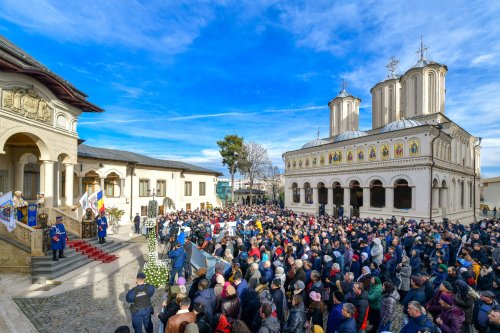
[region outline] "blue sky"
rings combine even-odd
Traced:
[[[347,79],[349,92],[361,98],[360,129],[371,129],[371,96],[368,90],[387,75],[385,66],[392,55],[400,59],[399,72],[404,72],[416,62],[416,54],[421,34],[428,46],[430,59],[448,65],[446,105],[446,115],[474,135],[483,137],[482,177],[500,176],[500,19],[500,1],[284,1],[275,0],[205,1],[136,1],[132,0],[16,1],[0,0],[0,33],[90,96],[88,100],[106,109],[104,114],[83,114],[79,124],[79,134],[89,145],[128,150],[159,158],[180,160],[228,173],[221,164],[216,141],[232,133],[263,144],[268,150],[274,164],[283,167],[281,153],[297,148],[315,137],[318,126],[323,137],[328,135],[328,101],[338,93],[342,79]]]

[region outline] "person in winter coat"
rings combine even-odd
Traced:
[[[394,286],[391,282],[388,281],[383,283],[383,290],[380,311],[380,320],[379,327],[381,332],[386,331],[390,331],[390,329],[392,322],[395,317],[394,313],[397,304],[400,298],[399,294]]]
[[[495,300],[495,295],[490,291],[483,291],[480,295],[480,299],[476,301],[474,305],[473,316],[473,324],[477,331],[481,333],[487,332],[488,326],[488,313],[493,309],[499,305]]]
[[[188,297],[193,300],[194,300],[195,296],[195,294],[198,290],[198,286],[199,282],[203,279],[206,279],[206,268],[200,268],[197,272],[196,274],[197,276],[192,282],[191,286],[188,293]]]
[[[366,291],[364,291],[364,287],[362,283],[356,282],[353,289],[355,296],[351,303],[357,308],[356,317],[356,323],[358,332],[365,332],[367,325],[368,320],[369,308],[368,296]]]
[[[420,250],[416,249],[413,249],[411,252],[410,262],[411,272],[412,275],[417,275],[421,272],[422,264],[420,257]]]
[[[413,301],[408,304],[408,312],[409,320],[407,324],[400,330],[400,333],[416,333],[420,331],[425,332],[423,331],[436,332],[436,330],[434,325],[431,321],[427,316],[424,309],[420,303]]]
[[[271,262],[268,260],[264,262],[263,266],[264,266],[262,270],[261,271],[261,276],[263,276],[269,284],[270,283],[271,283],[274,277],[274,275],[273,271],[271,267]]]
[[[253,262],[249,268],[250,272],[248,281],[248,285],[253,288],[255,289],[258,286],[260,277],[261,277],[261,274],[259,270],[259,266],[258,263]]]
[[[199,303],[204,305],[206,314],[210,323],[212,322],[214,314],[214,310],[216,306],[216,298],[215,293],[213,288],[209,288],[209,281],[206,279],[202,279],[198,285],[198,291],[195,296],[193,303]]]
[[[443,333],[449,333],[462,332],[463,324],[465,320],[465,316],[464,312],[458,307],[455,304],[453,297],[445,294],[440,296],[439,302],[442,307],[441,315],[435,319],[436,323]]]
[[[228,285],[225,290],[225,297],[222,298],[221,307],[221,313],[225,315],[230,323],[234,322],[235,320],[239,319],[241,312],[241,307],[239,299],[236,290],[232,285]]]
[[[342,320],[340,324],[339,328],[337,332],[340,333],[354,333],[358,332],[356,325],[356,321],[355,321],[354,317],[356,313],[356,308],[353,304],[349,303],[347,303],[343,305],[342,312]]]
[[[371,277],[371,286],[368,292],[369,310],[368,320],[372,326],[371,332],[376,332],[379,326],[380,320],[380,311],[382,296],[382,285],[380,279],[377,277]]]
[[[402,303],[405,313],[407,312],[408,306],[410,302],[417,302],[422,305],[426,304],[426,298],[424,288],[422,285],[422,281],[420,277],[416,276],[411,276],[411,280],[410,282],[411,286],[411,290],[406,294],[402,302]]]
[[[321,294],[314,291],[309,292],[310,303],[306,313],[306,320],[311,320],[312,326],[316,325],[323,326],[323,318],[326,311],[326,307],[324,303],[321,298]]]
[[[403,298],[410,289],[410,279],[412,270],[410,265],[409,264],[409,260],[410,260],[407,256],[403,256],[402,262],[398,266],[396,270],[399,274],[400,283],[399,288],[402,298]]]
[[[335,262],[339,264],[341,272],[344,274],[345,274],[346,270],[345,257],[339,251],[335,251],[333,252],[335,259],[334,257]]]
[[[449,282],[445,281],[439,285],[439,289],[434,295],[427,303],[425,306],[427,310],[433,317],[433,318],[437,318],[440,314],[442,310],[442,307],[439,302],[440,298],[442,295],[446,295],[451,297],[454,298],[453,289],[453,288]]]
[[[472,323],[474,303],[476,300],[474,293],[467,283],[462,280],[457,280],[455,283],[456,294],[455,295],[455,303],[458,307],[464,311],[465,316],[465,320],[463,326],[462,333],[473,333]]]
[[[333,306],[329,314],[327,324],[327,328],[326,333],[333,333],[337,332],[340,326],[342,319],[343,298],[344,298],[342,293],[336,290],[332,295],[333,302]]]
[[[350,268],[350,273],[351,271],[354,275],[354,279],[356,280],[360,277],[361,273],[361,265],[359,261],[359,256],[355,254],[352,256],[352,260]]]
[[[286,317],[287,309],[287,303],[285,295],[281,287],[282,280],[276,277],[271,284],[270,290],[271,296],[275,305],[277,317],[280,323],[284,323]]]
[[[294,295],[292,299],[292,306],[289,312],[289,316],[283,327],[283,333],[305,333],[305,328],[304,328],[306,320],[304,304],[303,299],[300,295]]]
[[[183,276],[183,270],[186,263],[187,256],[186,253],[179,243],[175,243],[175,249],[170,251],[169,256],[169,257],[172,261],[172,269],[170,273],[170,281],[169,281],[171,286],[174,284],[175,280],[175,276],[178,275],[179,277]]]
[[[251,328],[254,321],[259,313],[260,302],[257,294],[253,288],[248,287],[245,293],[244,301],[242,304],[241,320],[243,320],[248,327]]]
[[[373,245],[370,252],[372,258],[372,262],[377,263],[375,264],[380,265],[382,263],[383,259],[383,245],[382,247],[380,238],[374,238],[372,243]]]
[[[278,320],[275,316],[272,315],[273,311],[271,305],[267,303],[264,303],[260,308],[259,314],[262,321],[261,325],[257,333],[280,333],[281,328],[280,324]]]
[[[169,318],[174,316],[180,308],[180,301],[187,295],[179,293],[176,297],[169,302],[164,301],[162,304],[162,310],[158,315],[158,317],[165,327],[167,323]]]
[[[370,268],[367,266],[363,266],[362,269],[362,273],[358,278],[356,281],[362,283],[364,287],[364,290],[368,291],[370,289],[371,281],[372,277]]]
[[[193,307],[193,311],[196,315],[196,325],[197,323],[199,333],[210,333],[213,331],[211,322],[209,322],[206,314],[204,305],[200,303],[194,303]]]
[[[487,290],[491,290],[492,288],[492,283],[494,278],[494,274],[493,270],[489,264],[484,264],[481,269],[480,272],[477,282],[476,290],[481,291]]]
[[[427,303],[432,297],[434,294],[435,290],[432,282],[428,274],[424,272],[421,273],[417,275],[420,279],[425,293],[425,302],[421,304],[423,304]]]

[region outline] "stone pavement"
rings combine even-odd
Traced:
[[[14,298],[16,303],[40,333],[59,333],[74,332],[97,333],[112,332],[121,325],[128,325],[132,329],[129,307],[125,300],[126,291],[135,286],[135,276],[141,269],[145,261],[145,255],[131,262],[114,273],[106,277],[99,282],[80,288],[47,297],[23,298]],[[153,300],[156,313],[160,308],[164,289],[156,291]],[[159,322],[155,314],[152,321],[157,332]]]

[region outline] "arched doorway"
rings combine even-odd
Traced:
[[[306,182],[304,185],[305,201],[306,204],[312,204],[313,202],[313,190],[311,186],[310,187],[310,183]]]
[[[317,185],[318,191],[318,203],[326,205],[328,202],[328,191],[324,183],[323,182],[319,182]]]
[[[340,182],[337,181],[333,183],[333,203],[337,208],[344,204],[344,191],[340,183]]]
[[[297,183],[294,182],[292,185],[292,202],[295,203],[300,203],[300,189],[298,187]]]
[[[394,195],[394,207],[398,209],[411,209],[412,201],[412,193],[411,189],[408,184],[408,182],[404,179],[399,179],[395,182]]]
[[[373,207],[381,208],[385,206],[385,189],[383,186],[382,182],[379,180],[373,180],[370,185],[370,206]]]
[[[350,182],[350,204],[353,208],[353,210],[352,215],[355,216],[359,217],[359,207],[363,205],[363,190],[360,186],[360,183],[356,180],[354,180]]]

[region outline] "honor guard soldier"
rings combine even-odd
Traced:
[[[107,219],[105,215],[105,211],[102,211],[98,217],[96,218],[96,222],[98,230],[97,235],[98,233],[99,243],[101,244],[106,243],[105,237],[107,236],[107,230],[108,224]]]
[[[153,333],[153,326],[151,316],[153,313],[153,308],[151,302],[151,298],[154,294],[155,290],[154,286],[145,283],[146,275],[141,272],[137,274],[136,281],[137,286],[127,292],[126,297],[126,301],[131,304],[132,324],[136,333],[143,333],[142,328],[143,324],[147,333]]]
[[[53,261],[57,261],[61,258],[66,258],[64,255],[64,251],[67,239],[67,236],[62,216],[56,216],[56,223],[51,228],[49,234],[51,238],[51,248],[53,252]],[[57,251],[59,251],[59,256],[57,256]]]

